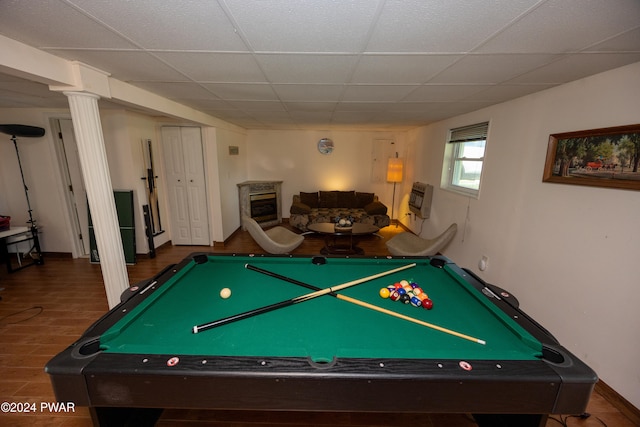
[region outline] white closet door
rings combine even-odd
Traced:
[[[163,127],[162,132],[169,207],[171,220],[172,242],[176,245],[209,245],[209,234],[203,157],[200,128]]]
[[[209,236],[208,214],[206,192],[203,154],[200,128],[190,127],[183,127],[181,130],[184,159],[187,195],[190,217],[191,244],[196,245],[210,245]]]

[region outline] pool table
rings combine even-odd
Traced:
[[[123,425],[125,418],[134,417],[136,425],[143,425],[139,418],[147,415],[151,426],[163,408],[243,409],[248,410],[455,413],[472,413],[479,425],[543,426],[549,414],[578,414],[584,411],[598,377],[589,367],[560,345],[552,335],[519,308],[518,301],[505,290],[489,284],[445,257],[326,257],[226,255],[197,253],[123,292],[122,301],[87,330],[81,338],[46,364],[57,400],[90,407],[95,425]],[[417,283],[434,303],[430,310],[380,296],[380,289],[402,281]],[[201,331],[194,327],[249,312],[256,314]],[[365,278],[364,282],[335,291],[336,286]],[[219,294],[222,288],[230,288],[231,296],[225,299]],[[322,295],[301,301],[297,297],[313,293]],[[277,308],[262,313],[261,308],[273,306]]]

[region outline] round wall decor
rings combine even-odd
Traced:
[[[331,154],[334,148],[334,143],[332,139],[328,138],[323,138],[318,141],[317,147],[319,152],[325,155]]]

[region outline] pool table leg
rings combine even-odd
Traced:
[[[522,427],[545,427],[548,417],[546,414],[474,414],[473,416],[479,427],[511,427],[515,426]]]
[[[153,408],[131,408],[109,407],[91,407],[90,410],[92,421],[94,426],[118,426],[153,427],[162,414],[163,409]]]

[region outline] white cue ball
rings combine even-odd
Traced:
[[[231,290],[228,288],[223,288],[220,292],[220,297],[224,299],[226,299],[230,297],[231,295]]]

